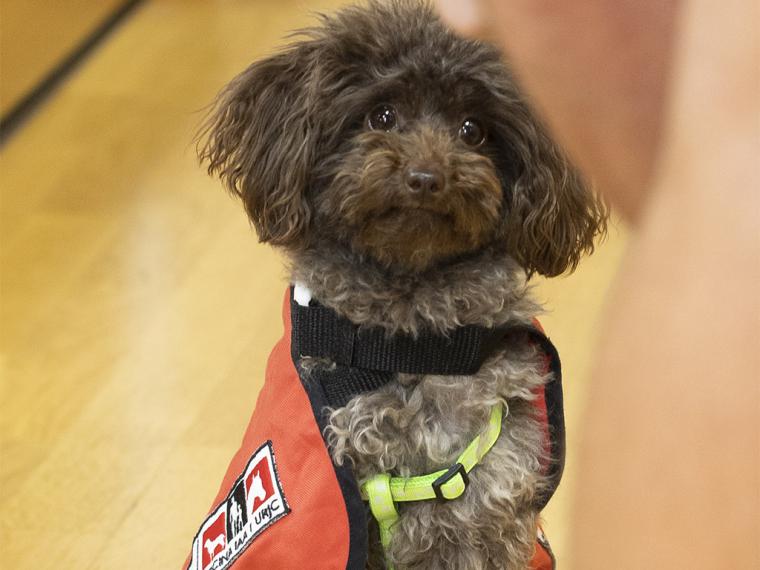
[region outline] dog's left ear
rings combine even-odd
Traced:
[[[317,74],[316,42],[304,41],[291,46],[269,58],[256,62],[233,80],[218,96],[213,110],[200,134],[199,157],[207,166],[209,173],[218,175],[232,194],[240,197],[261,241],[296,249],[304,243],[311,214],[306,195],[313,167],[319,134],[314,111],[316,96],[312,83]]]
[[[510,253],[519,261],[529,274],[537,273],[550,277],[575,269],[582,255],[593,253],[595,237],[605,235],[608,209],[605,203],[593,193],[580,174],[537,122],[529,121],[533,124],[520,129],[522,137],[517,154],[521,157],[521,172],[514,184],[507,221],[507,240]]]

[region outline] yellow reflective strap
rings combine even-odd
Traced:
[[[389,544],[391,537],[391,526],[398,520],[399,516],[394,503],[390,487],[390,475],[386,474],[378,474],[363,484],[363,489],[369,501],[371,512],[379,524],[382,544],[386,549]]]
[[[489,424],[487,430],[473,440],[459,457],[457,462],[463,465],[465,469],[468,473],[487,453],[497,441],[501,431],[503,415],[503,405],[499,403],[492,407],[489,419]]]
[[[457,459],[457,463],[463,465],[465,473],[469,473],[480,460],[484,457],[497,441],[501,431],[503,414],[503,404],[497,404],[492,407],[487,429],[473,440]],[[411,477],[391,477],[390,482],[391,493],[395,502],[415,501],[432,499],[437,498],[432,484],[449,470],[444,469],[427,475]],[[455,499],[462,495],[466,486],[462,476],[458,474],[441,486],[441,491],[445,499]]]
[[[396,502],[401,502],[427,500],[436,498],[433,483],[449,471],[445,469],[426,475],[406,478],[396,477],[391,478],[390,485],[392,496]],[[445,499],[454,499],[459,497],[464,491],[466,487],[465,481],[460,475],[456,475],[441,485],[441,490]]]
[[[392,477],[388,474],[378,474],[362,484],[361,493],[363,498],[369,501],[371,512],[379,524],[382,546],[387,550],[392,537],[392,527],[399,518],[395,502],[416,501],[432,499],[437,497],[434,486],[435,482],[445,475],[450,477],[439,485],[440,495],[447,500],[456,499],[464,493],[467,485],[466,476],[482,459],[497,441],[501,431],[505,407],[500,403],[492,407],[487,429],[471,441],[452,467],[426,475],[411,477]],[[389,563],[388,570],[393,570]]]

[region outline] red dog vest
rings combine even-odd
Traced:
[[[322,436],[321,410],[324,404],[319,395],[309,391],[301,381],[291,355],[291,312],[290,295],[286,295],[283,313],[284,334],[270,355],[264,384],[240,448],[232,459],[210,512],[193,540],[191,552],[183,567],[187,570],[362,570],[366,567],[367,547],[366,509],[350,469],[333,464]],[[546,366],[554,372],[554,379],[542,388],[535,401],[537,415],[545,425],[546,445],[552,460],[545,468],[556,488],[564,462],[564,427],[559,359],[553,345],[536,329],[531,338],[546,352]],[[536,550],[531,570],[553,570],[553,556],[541,530],[537,529]],[[549,492],[536,507],[541,509],[551,496]]]

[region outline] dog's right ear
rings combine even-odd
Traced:
[[[233,80],[218,96],[214,106],[199,136],[198,154],[210,174],[218,175],[230,192],[240,197],[261,241],[296,249],[305,242],[311,212],[305,195],[309,186],[318,134],[315,122],[311,120],[315,98],[310,83],[316,75],[316,45],[302,41],[269,58],[256,62]]]

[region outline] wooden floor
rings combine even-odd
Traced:
[[[122,5],[122,0],[60,0],[44,2],[37,0],[1,0],[0,5],[0,60],[2,64],[0,87],[0,115],[4,116],[86,37]]]
[[[280,333],[279,304],[286,281],[277,254],[257,244],[240,209],[196,164],[191,141],[203,108],[221,85],[253,59],[269,51],[289,29],[307,24],[309,10],[333,8],[335,1],[147,1],[0,152],[1,222],[0,395],[0,568],[9,570],[179,568],[253,408],[268,352]],[[590,353],[603,297],[619,259],[625,238],[614,230],[608,242],[571,277],[538,284],[538,293],[552,311],[543,320],[564,358],[570,455],[566,479],[546,515],[548,531],[561,560],[566,549],[574,471],[573,452],[579,440]]]

